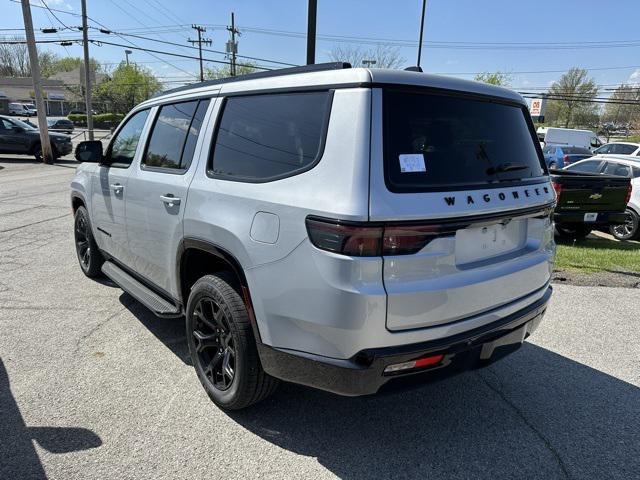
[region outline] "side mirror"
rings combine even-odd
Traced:
[[[99,163],[103,161],[103,156],[102,143],[99,141],[83,141],[78,144],[75,151],[75,156],[76,160],[80,162],[84,162]]]
[[[592,139],[590,143],[591,147],[598,147],[600,146],[598,140],[594,139]]]

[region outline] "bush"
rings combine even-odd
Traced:
[[[99,114],[93,115],[94,128],[103,128],[108,129],[117,126],[125,116],[123,114],[113,113],[105,113],[103,114]],[[67,118],[75,124],[73,125],[86,127],[87,123],[86,114],[69,114]]]

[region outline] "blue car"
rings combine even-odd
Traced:
[[[593,153],[586,148],[570,146],[564,146],[550,145],[544,147],[543,152],[546,164],[549,169],[561,169],[580,160],[592,157]]]

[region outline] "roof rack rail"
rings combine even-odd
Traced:
[[[423,69],[419,66],[410,66],[403,69],[406,71],[420,72],[421,74],[423,71]]]
[[[347,62],[329,62],[325,63],[313,64],[273,70],[252,73],[231,77],[227,77],[219,79],[202,81],[183,86],[157,93],[150,98],[154,98],[159,96],[206,86],[229,83],[239,81],[275,77],[301,73],[347,69],[352,68],[351,64]]]

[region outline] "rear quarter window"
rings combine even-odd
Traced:
[[[523,106],[501,103],[482,98],[431,93],[413,92],[389,89],[383,92],[384,149],[385,179],[388,188],[395,192],[413,192],[439,190],[457,190],[477,187],[502,186],[506,183],[517,183],[544,176],[545,172],[536,148],[537,136],[526,118],[528,114]]]
[[[319,161],[322,154],[332,99],[332,92],[319,92],[291,93],[227,97],[217,128],[208,173],[213,177],[236,181],[253,182],[267,182],[298,174],[311,168]]]

